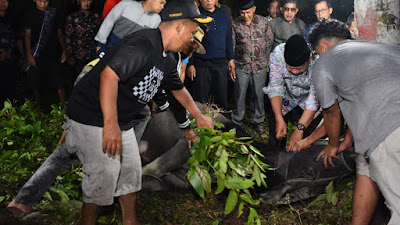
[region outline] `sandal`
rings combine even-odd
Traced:
[[[258,135],[262,138],[267,138],[268,137],[264,130],[260,130],[256,132],[258,133]]]

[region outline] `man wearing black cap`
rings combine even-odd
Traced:
[[[141,189],[141,166],[139,154],[134,132],[130,123],[135,116],[152,98],[162,83],[164,87],[170,89],[179,102],[195,117],[199,127],[214,127],[211,119],[201,113],[182,84],[177,73],[175,63],[171,63],[170,57],[166,57],[166,51],[178,51],[192,39],[198,28],[198,22],[207,22],[210,18],[205,17],[200,14],[196,5],[190,0],[170,0],[161,14],[163,21],[157,30],[145,29],[127,36],[111,49],[106,55],[74,88],[67,106],[67,113],[68,119],[65,125],[67,150],[71,153],[75,151],[83,166],[84,175],[82,183],[83,197],[83,204],[82,224],[95,224],[99,206],[112,204],[114,196],[119,197],[123,216],[124,224],[138,224],[135,213],[135,206],[136,192]],[[175,72],[170,73],[172,66]]]
[[[286,43],[278,45],[270,55],[270,78],[268,86],[263,89],[265,94],[267,94],[270,100],[275,121],[270,121],[270,139],[271,143],[277,139],[279,140],[285,137],[287,133],[287,127],[286,122],[289,121],[296,123],[296,129],[290,138],[288,149],[292,149],[292,146],[304,136],[308,136],[315,128],[318,124],[319,120],[313,120],[317,114],[319,106],[311,80],[311,69],[314,62],[311,52],[303,36],[299,35],[294,35],[288,39]]]
[[[233,43],[235,55],[236,72],[235,91],[236,111],[232,113],[232,121],[239,126],[243,125],[242,121],[245,113],[245,107],[246,93],[249,86],[252,93],[251,103],[254,105],[254,113],[253,117],[256,125],[256,130],[261,137],[266,138],[267,136],[264,130],[264,120],[265,116],[264,103],[264,94],[262,89],[265,85],[267,78],[267,72],[268,58],[271,50],[273,38],[273,34],[268,22],[267,18],[255,14],[256,7],[253,0],[240,0],[240,16],[235,19],[232,25],[233,35]]]

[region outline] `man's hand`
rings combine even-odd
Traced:
[[[64,63],[65,62],[67,57],[66,56],[66,51],[64,51],[66,50],[62,51],[61,58],[61,63]]]
[[[294,144],[293,148],[289,149],[291,148],[287,149],[290,151],[300,151],[310,147],[312,143],[311,144],[308,138],[304,138],[306,139],[303,139],[299,141]]]
[[[28,54],[27,57],[27,61],[28,65],[33,67],[37,67],[35,58],[30,54]]]
[[[282,117],[281,119],[277,119],[276,122],[276,129],[275,127],[276,133],[276,138],[280,140],[281,139],[285,137],[286,137],[287,133],[287,127],[286,123]]]
[[[196,70],[194,66],[192,65],[188,67],[186,75],[188,77],[191,79],[192,82],[195,76],[196,78]]]
[[[235,64],[233,60],[230,60],[228,63],[229,72],[230,78],[231,78],[234,83],[236,79],[235,68]]]
[[[336,155],[339,153],[339,148],[331,145],[328,142],[328,144],[323,151],[320,152],[316,160],[319,161],[322,156],[326,156],[324,158],[324,166],[327,167],[328,167],[328,161],[331,166],[334,167],[334,165],[332,161],[332,158],[335,158],[339,160],[341,159]]]
[[[104,124],[103,133],[103,138],[102,142],[103,150],[104,152],[109,154],[114,155],[117,153],[117,155],[121,155],[122,151],[122,140],[121,131],[118,124]]]
[[[196,119],[197,127],[200,128],[209,128],[213,129],[214,128],[214,124],[211,118],[210,117],[203,114],[200,114],[198,118],[194,118]]]
[[[185,139],[186,139],[188,143],[188,147],[190,148],[192,143],[196,142],[197,141],[199,137],[194,133],[192,129],[185,129],[184,133]]]
[[[296,128],[290,138],[289,145],[287,149],[287,151],[296,151],[296,149],[294,149],[295,145],[297,144],[297,142],[301,141],[302,137],[303,139],[303,134],[304,132],[300,130],[297,129]]]

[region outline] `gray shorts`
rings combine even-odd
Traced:
[[[400,224],[400,127],[387,136],[385,140],[378,145],[370,155],[370,170],[379,188],[386,200],[386,204],[391,212],[391,218],[388,225],[396,225]]]
[[[102,134],[103,128],[94,126],[86,125],[76,122],[68,118],[66,123],[63,127],[66,132],[66,143],[68,152],[76,154],[82,163],[84,176],[82,181],[83,201],[86,203],[93,203],[100,206],[112,205],[114,197],[120,196],[139,191],[141,188],[141,162],[138,147],[133,128],[126,131],[122,131],[122,156],[112,156],[103,152],[102,145]]]
[[[375,181],[375,180],[372,175],[370,166],[369,164],[363,155],[359,154],[358,153],[355,159],[356,163],[356,173],[359,175],[367,176],[368,177]]]

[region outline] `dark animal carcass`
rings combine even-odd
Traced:
[[[260,189],[258,191],[263,199],[263,203],[273,203],[282,200],[288,193],[292,201],[296,201],[318,195],[325,190],[325,186],[331,181],[340,179],[346,176],[354,174],[355,169],[354,156],[354,152],[350,149],[340,154],[341,160],[334,160],[335,167],[324,168],[322,160],[318,162],[315,160],[319,152],[325,147],[326,143],[317,143],[308,149],[303,151],[294,153],[271,147],[265,143],[253,142],[253,145],[261,151],[265,156],[265,162],[276,169],[267,173],[267,177],[268,190]],[[185,176],[188,168],[187,161],[190,157],[190,153],[182,131],[177,125],[174,117],[171,112],[167,111],[158,114],[150,120],[139,146],[141,154],[143,166],[143,190],[152,191],[171,189],[187,189],[191,187],[186,181]],[[215,120],[224,124],[226,130],[234,128],[234,124],[227,118],[219,114]],[[237,127],[237,136],[248,136],[242,129]]]

